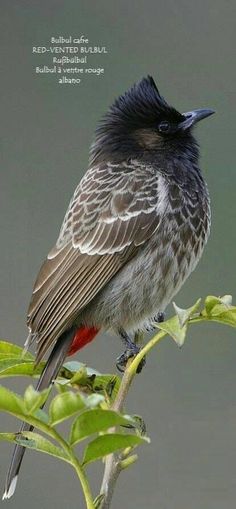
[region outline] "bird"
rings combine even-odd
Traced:
[[[47,361],[36,388],[41,391],[53,383],[67,355],[71,355],[94,339],[100,331],[112,331],[121,338],[125,346],[125,350],[116,363],[119,368],[124,369],[128,359],[138,353],[139,347],[134,341],[134,334],[151,329],[155,320],[163,320],[165,309],[196,266],[202,254],[209,236],[211,220],[210,200],[207,186],[199,166],[199,147],[192,131],[196,123],[214,113],[213,109],[203,108],[181,113],[169,104],[160,93],[153,78],[148,75],[137,82],[115,100],[98,124],[90,151],[88,168],[73,195],[63,221],[57,242],[49,253],[40,270],[34,286],[28,312],[27,322],[29,333],[25,348],[36,342],[36,365],[47,356]],[[10,498],[14,493],[21,464],[25,450],[24,446],[16,445],[6,480],[4,498]],[[24,423],[20,431],[25,431],[33,428]]]

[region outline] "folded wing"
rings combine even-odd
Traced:
[[[71,201],[64,220],[56,246],[51,250],[40,271],[36,280],[28,313],[28,324],[32,337],[37,339],[37,361],[39,361],[65,329],[71,325],[80,312],[121,268],[130,260],[157,229],[163,216],[166,206],[162,178],[153,173],[152,169],[138,167],[134,164],[109,164],[103,167],[94,167],[88,170],[77,188]]]

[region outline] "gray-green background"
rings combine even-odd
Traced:
[[[88,149],[96,123],[116,95],[122,92],[136,80],[149,73],[153,75],[166,98],[181,111],[202,107],[217,109],[217,115],[199,125],[197,134],[201,147],[201,163],[208,182],[212,201],[213,223],[210,240],[199,266],[176,299],[178,305],[187,307],[201,295],[232,293],[236,302],[235,279],[235,188],[236,184],[235,153],[235,1],[205,0],[145,0],[133,1],[51,0],[37,1],[1,0],[1,34],[4,38],[1,47],[2,148],[0,217],[1,229],[0,269],[1,273],[0,336],[20,344],[24,342],[26,335],[25,316],[34,278],[42,260],[55,240],[70,196],[87,165]],[[151,445],[140,449],[138,463],[120,477],[112,508],[189,509],[230,509],[235,506],[236,490],[236,341],[235,332],[226,328],[204,325],[191,330],[181,352],[171,340],[164,340],[148,359],[146,370],[138,377],[129,395],[128,410],[144,416],[152,440]],[[106,67],[105,77],[88,79],[80,85],[59,86],[52,77],[33,75],[33,67],[39,64],[39,57],[32,56],[31,45],[45,45],[51,36],[86,34],[94,45],[106,45],[109,49],[109,56],[91,61]],[[8,503],[8,507],[65,508],[76,509],[83,506],[80,489],[72,471],[63,464],[56,463],[49,457],[27,452],[16,496]],[[107,335],[101,337],[77,355],[78,359],[102,371],[113,371],[116,356],[122,351],[118,339]],[[1,444],[0,483],[2,487],[10,455],[10,445]],[[1,415],[1,432],[18,427],[14,420]],[[96,491],[100,477],[97,467],[89,467]],[[25,384],[22,379],[10,383],[21,393]]]

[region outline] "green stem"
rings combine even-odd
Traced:
[[[87,509],[94,509],[94,506],[93,499],[88,480],[86,475],[79,461],[75,455],[72,449],[69,445],[55,429],[51,430],[51,435],[61,446],[65,451],[70,458],[70,462],[71,464],[74,468],[80,481],[84,496],[86,503]]]
[[[113,410],[121,412],[123,410],[123,406],[130,387],[135,376],[140,362],[147,353],[163,338],[168,334],[164,331],[160,331],[144,346],[133,360],[129,362],[122,378],[121,384],[117,395],[112,407]],[[111,502],[116,482],[121,471],[121,463],[115,454],[111,454],[106,457],[105,464],[104,474],[100,492],[104,497],[101,504],[101,509],[109,509]]]
[[[75,470],[80,481],[83,491],[84,496],[86,503],[87,509],[94,509],[95,507],[93,502],[93,498],[91,492],[88,480],[86,474],[85,474],[81,465],[76,457],[74,456],[72,461],[71,462],[71,463]]]

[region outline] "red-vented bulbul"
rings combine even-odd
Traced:
[[[66,356],[77,351],[94,338],[99,331],[110,329],[121,336],[126,345],[126,350],[119,360],[120,368],[130,355],[137,353],[138,348],[132,341],[132,334],[150,327],[156,317],[161,317],[167,305],[196,266],[208,238],[210,226],[210,209],[208,192],[198,164],[198,147],[191,130],[196,123],[214,113],[208,109],[201,109],[182,114],[169,105],[160,94],[152,77],[143,79],[116,100],[98,126],[94,142],[91,147],[89,167],[74,193],[61,228],[59,238],[41,268],[35,283],[28,314],[28,325],[30,333],[27,345],[36,339],[37,349],[36,364],[51,351],[46,365],[37,385],[38,390],[44,389],[55,379]],[[6,482],[4,498],[9,498],[14,492],[24,451],[22,446],[16,445]],[[28,424],[24,424],[22,430],[32,429]]]

